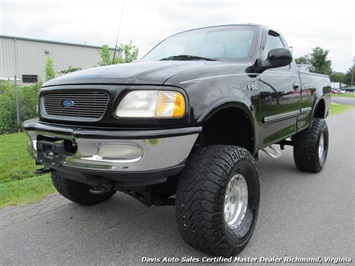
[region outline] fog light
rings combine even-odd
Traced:
[[[98,151],[98,155],[104,159],[114,159],[129,160],[138,159],[142,157],[143,155],[143,151],[139,146],[128,144],[102,144],[102,146],[100,146]]]

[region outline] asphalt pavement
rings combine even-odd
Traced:
[[[184,243],[177,230],[174,207],[146,207],[132,198],[118,192],[110,201],[91,207],[83,207],[70,202],[59,195],[53,195],[37,203],[24,207],[7,207],[0,211],[0,265],[6,266],[17,265],[139,265],[143,264],[156,265],[196,265],[200,264],[217,265],[221,258],[210,257],[189,247]],[[227,261],[221,265],[232,265],[239,261],[254,261],[258,264],[277,264],[311,265],[301,262],[320,261],[324,264],[334,264],[341,260],[347,265],[354,264],[355,256],[354,214],[355,138],[355,109],[327,118],[330,133],[330,148],[327,163],[322,172],[318,174],[303,173],[297,170],[294,165],[291,147],[286,147],[281,158],[275,160],[262,153],[258,162],[261,190],[260,213],[255,232],[248,245],[241,254],[231,258],[234,263]],[[199,263],[182,263],[191,260]],[[237,263],[248,265],[252,263]],[[164,258],[170,262],[163,262]]]
[[[337,96],[338,97],[332,97],[332,102],[335,103],[345,105],[351,105],[355,106],[355,98],[353,98]]]

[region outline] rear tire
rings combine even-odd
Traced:
[[[254,158],[246,149],[234,146],[222,146],[210,146],[196,149],[189,158],[185,168],[180,177],[176,197],[176,217],[179,231],[185,242],[194,248],[212,255],[228,257],[241,252],[248,242],[254,230],[258,214],[259,202],[259,181]]]
[[[302,171],[309,172],[317,173],[321,171],[325,164],[327,157],[329,145],[329,133],[327,125],[325,119],[315,118],[313,121],[312,126],[301,132],[297,134],[293,137],[294,147],[293,151],[295,164],[298,169]]]
[[[51,176],[53,184],[58,192],[63,196],[68,199],[78,204],[88,206],[98,204],[103,202],[109,199],[114,195],[116,191],[110,191],[100,195],[94,195],[89,192],[91,186],[63,177],[63,173],[57,171],[53,171]]]

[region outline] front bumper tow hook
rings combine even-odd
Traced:
[[[51,172],[53,170],[51,168],[43,167],[45,168],[38,169],[34,171],[35,174],[39,174],[39,175]]]

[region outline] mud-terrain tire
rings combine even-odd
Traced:
[[[65,174],[57,171],[53,171],[51,175],[52,180],[53,184],[58,192],[63,196],[68,199],[78,204],[88,206],[98,204],[103,202],[109,199],[114,195],[116,191],[110,191],[100,195],[96,195],[89,192],[90,186],[85,184],[63,177]]]
[[[180,177],[176,197],[176,217],[179,231],[186,243],[196,249],[211,255],[228,257],[239,253],[247,244],[254,230],[258,214],[260,193],[258,175],[254,157],[245,149],[241,147],[222,145],[197,148],[192,152]]]
[[[327,125],[325,119],[315,118],[311,126],[305,130],[297,134],[293,138],[294,147],[293,149],[294,161],[297,168],[302,171],[316,173],[320,172],[323,168],[325,164],[327,157],[329,145],[329,133]]]

